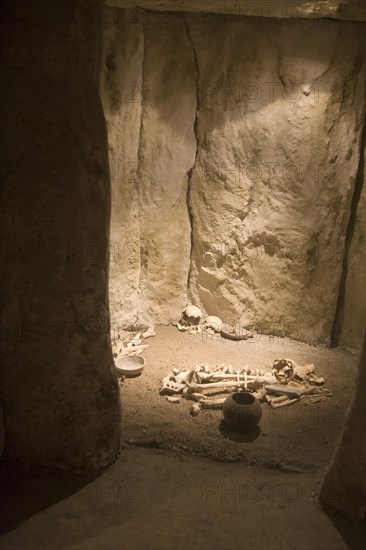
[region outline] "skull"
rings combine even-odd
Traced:
[[[180,322],[182,325],[189,326],[194,326],[199,325],[200,320],[202,316],[202,312],[201,311],[198,307],[194,306],[189,306],[184,309],[182,313]]]
[[[203,325],[205,330],[212,333],[215,332],[221,332],[222,328],[222,321],[219,317],[215,316],[208,316],[204,322]]]

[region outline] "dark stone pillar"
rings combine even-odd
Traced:
[[[326,508],[334,510],[347,517],[357,522],[366,521],[366,472],[365,468],[366,456],[366,335],[365,333],[354,399],[348,413],[342,438],[333,460],[328,470],[320,495],[320,501]]]
[[[5,437],[4,456],[7,460],[67,467],[99,468],[110,464],[118,455],[120,436],[120,402],[109,337],[108,278],[108,260],[110,205],[110,185],[106,126],[98,90],[98,77],[102,14],[101,2],[95,0],[22,2],[11,0],[4,3],[1,32],[3,43],[3,95],[1,103],[2,130],[5,135],[1,149],[2,183],[2,223],[1,240],[3,264],[1,278],[1,399],[4,415]]]

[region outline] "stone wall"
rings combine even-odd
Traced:
[[[253,323],[260,331],[289,336],[313,343],[330,342],[339,300],[344,254],[354,254],[347,235],[359,167],[365,107],[365,49],[362,24],[339,21],[274,20],[215,15],[205,19],[199,14],[105,9],[105,49],[101,89],[109,129],[110,163],[125,174],[114,187],[112,231],[128,258],[112,256],[110,290],[112,319],[123,324],[148,322],[167,323],[176,318],[187,300],[231,323]],[[352,275],[352,259],[348,278],[342,274],[348,302],[357,301],[363,274]],[[350,314],[345,312],[342,345],[360,347],[362,328],[350,330]],[[134,88],[133,104],[127,96]],[[115,97],[123,98],[111,109]],[[360,305],[359,326],[364,315]],[[358,252],[359,263],[365,252]]]
[[[344,302],[341,323],[340,345],[352,351],[359,351],[360,346],[366,325],[366,294],[365,290],[366,284],[366,189],[365,180],[366,169],[364,160],[363,160],[360,173],[359,192],[359,199],[354,215],[354,226],[352,229],[351,239],[347,259],[347,264],[346,268],[347,274],[344,291]]]
[[[197,16],[190,16],[189,23],[198,61],[202,97],[199,107],[198,141],[199,151],[193,174],[191,199],[194,231],[190,290],[193,300],[206,310],[231,322],[253,323],[263,332],[286,335],[310,342],[329,342],[337,305],[345,241],[355,182],[360,160],[360,147],[365,105],[364,81],[365,77],[364,42],[358,25],[327,21],[231,21],[222,26],[220,17],[205,26]],[[201,251],[213,242],[213,255],[208,262]]]
[[[188,174],[194,163],[196,150],[196,142],[193,129],[196,109],[196,89],[194,60],[183,18],[175,14],[161,15],[146,14],[142,17],[135,11],[122,12],[116,19],[113,9],[106,9],[104,20],[105,27],[104,70],[101,89],[109,132],[110,163],[112,168],[111,280],[110,291],[112,322],[117,324],[146,323],[164,323],[173,320],[186,303],[187,284],[190,261],[191,229],[187,206]]]
[[[287,19],[302,18],[316,20],[322,18],[329,18],[359,21],[366,21],[366,8],[364,0],[277,0],[273,2],[266,0],[143,0],[105,0],[108,5],[118,8],[130,9],[134,6],[149,10],[187,12],[199,12],[203,18],[216,13],[223,15],[234,15],[238,17],[259,17]]]
[[[100,3],[93,0],[81,2],[41,1],[36,2],[4,2],[0,32],[3,43],[3,74],[5,86],[2,91],[1,117],[6,139],[2,139],[1,154],[2,177],[1,216],[2,269],[1,276],[1,393],[5,430],[4,456],[7,460],[64,467],[98,469],[111,463],[119,452],[120,429],[120,410],[118,386],[114,371],[109,332],[108,289],[108,250],[110,215],[110,180],[108,166],[107,132],[97,85],[101,44]]]
[[[143,46],[143,36],[141,24],[133,12],[119,11],[118,18],[114,19],[115,11],[106,9],[103,24],[104,34],[102,75],[101,84],[101,95],[108,128],[109,142],[109,160],[112,186],[112,202],[110,248],[110,298],[113,326],[121,322],[132,324],[136,321],[139,308],[140,240],[140,218],[139,198],[136,175],[138,163],[141,119],[141,97]]]
[[[365,501],[366,497],[366,474],[364,465],[366,456],[366,338],[365,334],[362,352],[359,365],[359,369],[354,398],[347,415],[344,431],[340,443],[333,460],[327,472],[320,494],[320,502],[334,514],[335,511],[352,520],[360,523],[365,521],[366,517]]]

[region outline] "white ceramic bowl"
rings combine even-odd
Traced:
[[[116,361],[115,366],[118,374],[123,375],[127,377],[133,377],[139,375],[142,371],[145,365],[145,359],[140,356],[127,356],[120,358]]]

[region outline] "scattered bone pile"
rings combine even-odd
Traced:
[[[130,332],[125,331],[121,340],[114,341],[112,340],[113,355],[115,359],[118,359],[125,356],[133,356],[140,355],[149,345],[143,343],[143,340],[156,335],[156,333],[153,327],[149,327],[143,332],[139,332],[134,334]]]
[[[261,401],[266,401],[273,409],[293,404],[306,396],[313,396],[318,393],[318,387],[322,386],[325,382],[324,378],[315,376],[313,364],[301,366],[294,361],[287,359],[279,359],[274,361],[271,371],[267,373],[261,370],[253,369],[248,366],[238,369],[222,364],[213,368],[206,364],[200,364],[189,370],[175,368],[170,374],[163,379],[160,393],[171,403],[180,403],[182,398],[193,401],[190,410],[190,415],[197,416],[201,409],[221,409],[228,393],[243,391],[250,392]]]

